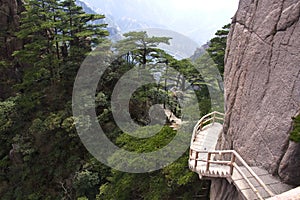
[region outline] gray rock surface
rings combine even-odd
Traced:
[[[300,166],[300,146],[289,141],[289,135],[292,128],[292,119],[300,110],[300,15],[300,0],[240,0],[239,8],[234,18],[228,40],[225,62],[225,72],[224,76],[225,90],[225,105],[226,113],[223,133],[218,142],[218,149],[235,149],[251,165],[262,166],[274,175],[278,175],[286,183],[300,186],[300,176],[299,172]]]
[[[13,58],[12,53],[16,50],[21,49],[23,45],[23,41],[16,39],[15,32],[19,29],[20,21],[20,15],[24,8],[23,5],[22,0],[0,0],[0,75],[1,73],[0,80],[0,100],[5,99],[12,95],[11,93],[13,93],[12,86],[14,83],[18,82],[20,78],[20,73],[19,64],[16,59]]]
[[[294,189],[279,195],[277,195],[271,198],[266,199],[269,200],[300,200],[300,187],[298,187]]]
[[[6,58],[4,59],[10,58],[14,50],[21,48],[22,43],[14,36],[14,32],[19,29],[20,17],[20,13],[22,12],[23,8],[23,4],[22,0],[0,0],[0,54],[0,58]]]
[[[284,182],[288,182],[291,184],[296,185],[300,185],[299,183],[300,171],[300,144],[298,143],[290,142],[287,152],[285,153],[283,158],[280,164],[279,169],[279,176],[282,177],[282,178]]]
[[[213,200],[240,200],[238,199],[244,200],[240,193],[237,191],[234,185],[229,183],[226,179],[215,179],[213,182],[215,183],[211,185],[210,199]]]

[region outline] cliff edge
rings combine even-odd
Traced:
[[[227,43],[224,78],[225,88],[225,107],[226,113],[223,132],[219,139],[217,149],[235,149],[251,166],[262,166],[275,176],[279,176],[284,183],[296,186],[300,185],[300,145],[290,141],[289,137],[292,127],[292,118],[299,114],[300,108],[300,23],[300,0],[240,0],[238,11],[234,17]],[[213,181],[213,189],[222,182]]]

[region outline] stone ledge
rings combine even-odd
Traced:
[[[273,197],[266,199],[269,200],[300,200],[300,187],[296,187],[298,188],[293,189],[279,195],[277,195]]]

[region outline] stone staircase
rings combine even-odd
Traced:
[[[245,168],[246,167],[240,167],[242,171],[253,185],[256,189],[263,199],[266,199],[273,196],[277,194],[280,194],[289,190],[293,188],[292,187],[288,185],[284,184],[277,178],[271,175],[265,170],[261,168],[257,167],[251,167],[251,168],[255,173],[262,181],[266,186],[273,194],[273,195],[268,194],[265,190],[257,181]],[[246,200],[247,199],[258,199],[256,193],[252,190],[247,182],[238,171],[234,169],[232,174],[228,179],[229,182],[234,184],[238,190],[242,193]]]
[[[210,179],[217,178],[225,178],[230,184],[234,184],[237,189],[245,200],[254,200],[256,199],[263,200],[292,189],[292,187],[281,182],[278,178],[271,175],[264,169],[260,167],[250,167],[236,151],[232,150],[228,150],[216,151],[215,148],[217,142],[218,136],[222,129],[223,113],[213,112],[201,118],[194,128],[190,146],[189,167],[192,171],[198,173],[200,178]]]
[[[182,123],[182,120],[181,119],[176,117],[174,113],[170,110],[165,108],[164,109],[162,104],[161,107],[164,111],[165,115],[167,118],[169,122],[171,122],[170,126],[168,127],[170,127],[174,130],[178,130],[180,127]]]

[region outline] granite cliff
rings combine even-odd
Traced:
[[[10,95],[11,91],[12,84],[18,81],[18,71],[19,71],[17,62],[13,59],[12,54],[15,50],[22,48],[23,43],[15,37],[15,32],[18,30],[20,22],[20,15],[24,8],[22,0],[0,0],[0,61],[1,59],[0,65],[1,69],[0,70],[1,77],[0,78],[0,100],[1,98],[5,99]],[[7,76],[11,80],[9,84],[6,80]]]
[[[4,59],[11,58],[11,53],[12,55],[13,51],[22,47],[20,41],[17,40],[14,34],[18,29],[19,28],[20,14],[22,12],[23,8],[23,4],[21,0],[0,0],[0,33],[1,31],[0,40],[0,58]]]
[[[300,185],[300,144],[289,141],[289,135],[292,128],[292,118],[299,114],[300,108],[300,23],[300,2],[296,0],[240,0],[238,11],[234,17],[227,43],[224,78],[225,88],[225,107],[226,113],[223,132],[220,137],[217,145],[217,149],[235,149],[251,166],[262,166],[275,176],[279,176],[284,183],[296,186]],[[220,198],[226,196],[226,191],[233,191],[223,186],[223,193],[218,192]],[[220,188],[221,181],[213,181],[212,188]],[[235,196],[230,198],[239,198]]]

